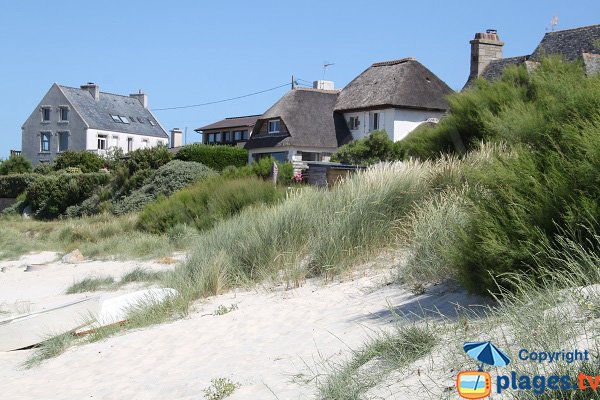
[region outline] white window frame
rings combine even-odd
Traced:
[[[130,152],[134,150],[134,138],[132,137],[128,137],[127,140],[127,152]]]
[[[119,146],[119,136],[113,135],[111,138],[111,148],[118,148]]]
[[[108,135],[104,135],[98,134],[97,137],[97,149],[100,150],[107,150],[108,148],[108,139]],[[101,143],[104,143],[102,147]]]
[[[149,148],[149,140],[147,139],[142,139],[142,148]]]
[[[279,119],[273,119],[268,121],[268,133],[271,134],[279,133],[281,128],[281,120]],[[272,124],[277,124],[276,131],[274,127],[274,129],[272,129]]]
[[[41,132],[40,133],[40,153],[50,153],[51,143],[52,132],[48,131],[43,131]],[[44,150],[43,145],[44,141],[43,140],[44,136],[48,138],[47,142],[48,144],[48,149],[46,150]]]

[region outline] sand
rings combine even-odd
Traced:
[[[390,307],[401,313],[420,313],[427,309],[434,309],[453,317],[456,303],[466,305],[478,302],[458,289],[441,284],[421,295],[414,295],[404,287],[393,283],[388,271],[375,270],[359,272],[340,281],[326,284],[318,280],[309,280],[302,287],[288,290],[282,287],[238,290],[198,302],[188,318],[161,325],[124,333],[100,342],[73,347],[61,355],[29,370],[20,366],[33,350],[0,353],[0,375],[2,379],[2,399],[75,399],[90,398],[113,399],[203,399],[203,391],[213,378],[228,378],[241,385],[229,399],[316,399],[314,378],[327,360],[340,361],[381,329],[390,329],[395,322]],[[157,270],[174,267],[151,262],[117,262],[97,261],[71,265],[55,261],[57,254],[39,253],[17,261],[0,263],[0,268],[7,267],[0,275],[0,303],[3,310],[18,308],[19,302],[35,309],[93,294],[64,295],[65,289],[74,282],[87,276],[111,275],[117,278],[135,267]],[[22,265],[34,262],[48,265],[36,272],[22,272]],[[238,308],[224,315],[212,315],[219,306],[234,305]],[[417,398],[409,395],[392,396],[387,398]]]

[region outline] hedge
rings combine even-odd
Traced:
[[[61,174],[44,176],[40,176],[29,188],[27,192],[27,199],[36,217],[43,219],[50,219],[62,215],[69,206],[78,204],[93,195],[96,190],[103,185],[107,184],[111,178],[109,174],[105,173],[85,173],[80,174]]]
[[[54,161],[54,171],[64,170],[70,168],[78,168],[85,173],[90,173],[97,172],[105,165],[105,160],[98,155],[87,151],[67,151],[58,155]]]
[[[0,176],[0,198],[16,198],[20,194],[25,192],[35,181],[41,177],[41,175],[29,173],[25,174],[19,174],[3,176]]]
[[[192,144],[183,147],[177,154],[175,158],[184,161],[193,161],[198,162],[218,171],[221,171],[229,166],[241,167],[247,164],[248,160],[248,155],[247,151],[239,147],[234,146],[216,145]]]

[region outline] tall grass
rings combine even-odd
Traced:
[[[161,235],[139,232],[136,228],[136,215],[117,217],[106,214],[97,216],[75,219],[52,221],[36,221],[19,217],[0,217],[0,259],[14,258],[32,251],[47,250],[61,252],[69,252],[78,248],[87,258],[106,259],[117,257],[129,259],[147,259],[170,255],[175,251],[190,247],[197,234],[194,229],[178,228]]]

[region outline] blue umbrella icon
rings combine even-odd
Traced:
[[[484,342],[465,342],[463,348],[466,353],[473,358],[481,362],[479,369],[482,370],[483,364],[488,364],[494,366],[507,366],[510,362],[510,358],[501,350],[489,341]]]

